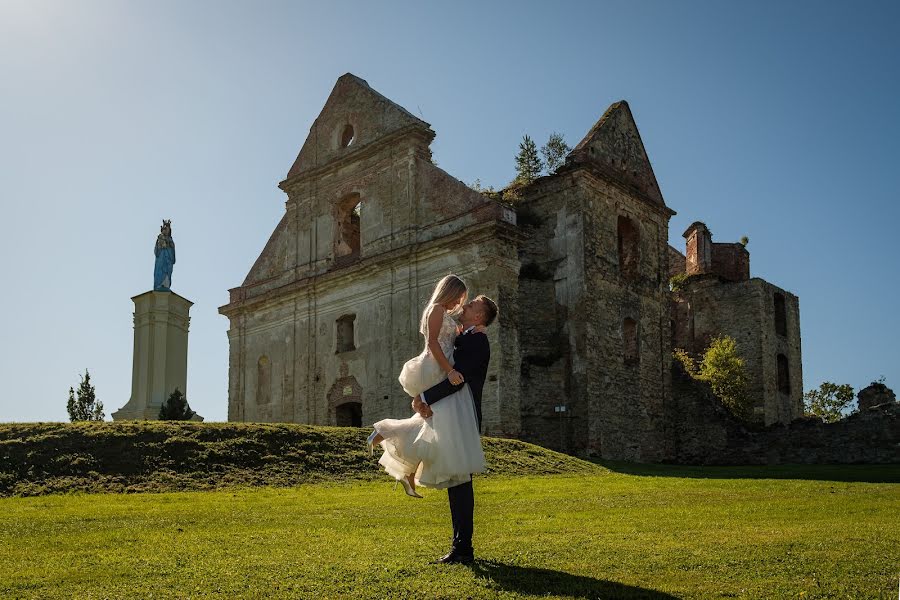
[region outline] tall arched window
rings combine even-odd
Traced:
[[[354,314],[340,316],[336,321],[336,353],[340,353],[355,350],[354,328],[355,316]]]
[[[340,201],[337,206],[336,213],[337,222],[335,227],[336,231],[334,253],[336,257],[346,260],[353,260],[359,257],[361,248],[361,228],[362,204],[359,194],[350,194]]]
[[[789,364],[787,357],[783,354],[777,354],[777,384],[779,393],[790,395],[791,391]]]
[[[263,355],[258,359],[257,388],[256,401],[258,405],[262,405],[269,404],[271,400],[271,368],[270,361],[267,356]]]
[[[627,217],[620,215],[618,218],[617,230],[618,234],[618,257],[620,274],[627,279],[634,279],[638,276],[640,255],[639,250],[639,231],[637,226],[633,220]]]
[[[637,322],[633,319],[629,318],[625,318],[623,322],[623,329],[624,359],[626,363],[636,363],[639,359],[638,334],[638,329]]]
[[[777,291],[774,295],[774,314],[776,333],[782,336],[787,336],[786,313],[786,305],[785,296]]]

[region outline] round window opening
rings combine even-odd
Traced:
[[[347,123],[341,135],[341,147],[345,148],[351,145],[355,138],[355,134],[353,126]]]

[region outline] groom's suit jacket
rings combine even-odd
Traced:
[[[462,374],[465,380],[463,384],[454,386],[447,379],[423,392],[422,397],[425,403],[431,405],[459,390],[467,383],[470,387],[474,400],[479,431],[481,429],[482,415],[482,393],[490,359],[490,347],[487,336],[483,333],[473,332],[458,335],[455,342],[454,359],[454,368]]]

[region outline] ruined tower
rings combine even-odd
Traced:
[[[657,461],[665,457],[663,408],[668,389],[670,353],[668,306],[668,220],[675,213],[666,206],[627,102],[614,103],[568,156],[562,168],[530,185],[519,205],[520,224],[530,238],[523,244],[520,284],[520,311],[527,316],[521,320],[523,438],[554,447],[586,450],[610,459]]]

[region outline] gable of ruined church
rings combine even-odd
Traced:
[[[433,136],[429,124],[416,117],[403,108],[372,89],[365,80],[348,73],[339,78],[323,108],[311,127],[310,132],[288,174],[289,179],[360,150],[382,138],[406,129],[417,129],[426,131]],[[342,145],[344,133],[348,126],[352,127],[353,137],[351,143],[346,147]]]
[[[285,213],[271,235],[264,248],[250,270],[242,285],[246,285],[265,281],[277,277],[293,267],[293,248],[295,232],[292,221]]]
[[[664,201],[634,119],[627,102],[621,101],[611,105],[600,119],[569,155],[568,161],[593,166],[602,174],[638,191],[641,195],[652,202],[664,205]]]

